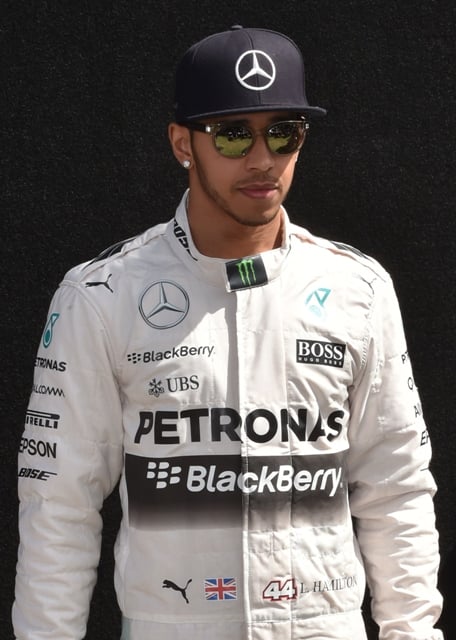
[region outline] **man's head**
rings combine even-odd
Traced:
[[[284,35],[270,30],[244,28],[236,26],[227,31],[212,35],[195,44],[184,54],[177,68],[175,92],[175,119],[178,123],[233,114],[269,111],[282,111],[300,113],[308,117],[322,116],[326,113],[324,109],[309,105],[306,95],[304,65],[301,53],[294,42]]]
[[[194,240],[202,229],[214,237],[222,230],[246,239],[247,229],[263,228],[264,233],[276,236],[280,225],[279,211],[291,185],[296,161],[308,130],[308,120],[325,114],[325,109],[308,104],[305,91],[304,66],[301,54],[296,46],[288,37],[272,31],[235,27],[228,31],[213,35],[192,46],[183,56],[176,73],[175,120],[169,127],[169,136],[175,157],[189,172],[189,216]]]

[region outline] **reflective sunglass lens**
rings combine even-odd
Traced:
[[[215,135],[215,142],[217,150],[224,156],[233,157],[240,157],[244,156],[252,144],[252,134],[247,128],[240,126],[227,126],[221,128]]]
[[[292,123],[279,123],[268,129],[267,136],[268,145],[269,149],[275,153],[282,154],[289,154],[295,152],[299,147],[303,139],[303,129],[300,124]]]

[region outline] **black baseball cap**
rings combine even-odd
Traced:
[[[305,90],[304,62],[300,51],[295,43],[285,35],[269,30],[236,26],[227,31],[214,34],[191,46],[182,57],[176,72],[175,99],[175,119],[178,123],[216,116],[241,113],[278,110],[294,111],[310,117],[324,116],[327,112],[324,108],[309,105]]]

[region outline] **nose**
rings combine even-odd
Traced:
[[[271,169],[275,162],[273,154],[268,147],[264,136],[260,134],[255,136],[253,144],[245,158],[246,166],[249,169],[266,172]]]

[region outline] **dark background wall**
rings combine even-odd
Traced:
[[[308,92],[312,101],[329,109],[326,120],[314,127],[298,165],[294,189],[286,205],[293,219],[319,234],[352,244],[379,259],[392,273],[400,299],[417,381],[434,446],[433,468],[439,487],[436,505],[443,557],[441,583],[450,607],[455,602],[450,583],[454,574],[455,501],[454,366],[456,355],[454,335],[455,276],[455,170],[456,94],[454,74],[456,10],[454,2],[407,0],[284,0],[280,2],[188,0],[129,0],[99,1],[3,0],[0,11],[1,80],[0,165],[2,179],[0,313],[2,379],[0,456],[0,550],[3,568],[0,589],[0,637],[13,639],[10,621],[17,539],[15,472],[16,453],[31,385],[34,357],[52,293],[68,267],[97,255],[102,248],[171,217],[185,184],[184,170],[177,166],[167,146],[166,126],[172,114],[172,71],[180,55],[194,41],[236,23],[271,28],[287,33],[300,45],[307,61]],[[87,639],[117,639],[119,618],[112,589],[112,545],[119,514],[116,496],[109,499],[104,510],[106,526],[103,553]],[[443,620],[452,637],[448,611]]]

